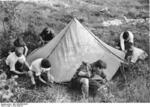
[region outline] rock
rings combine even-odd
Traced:
[[[105,21],[101,24],[106,27],[111,26],[118,26],[123,24],[121,20],[117,19],[113,19],[115,20],[111,20]]]

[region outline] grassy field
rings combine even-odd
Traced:
[[[144,50],[149,54],[149,20],[147,20],[149,17],[149,0],[86,0],[45,0],[48,2],[25,2],[21,1],[7,2],[9,1],[4,2],[0,1],[0,50],[0,56],[1,60],[0,69],[7,70],[4,65],[4,60],[8,54],[8,50],[11,49],[11,44],[14,39],[22,34],[24,35],[24,39],[26,42],[29,49],[29,53],[36,48],[39,47],[38,42],[38,35],[42,30],[46,26],[52,27],[57,34],[68,24],[72,17],[76,17],[81,21],[83,25],[87,26],[92,32],[102,40],[111,46],[115,47],[115,41],[117,41],[121,32],[125,30],[129,30],[132,31],[135,37],[135,46],[140,48]],[[144,61],[140,61],[133,65],[125,66],[124,70],[124,76],[120,72],[118,72],[115,76],[110,82],[110,91],[114,98],[113,97],[114,102],[150,102],[150,80],[149,61],[149,57]],[[81,93],[78,91],[69,89],[67,86],[58,84],[53,86],[52,88],[48,87],[42,87],[35,90],[30,90],[27,88],[30,83],[30,81],[28,77],[24,78],[20,78],[17,80],[19,84],[18,89],[13,97],[8,101],[0,99],[1,102],[85,102],[82,98]],[[124,22],[122,25],[116,26],[107,26],[109,27],[102,26],[102,22],[115,19],[118,19]],[[102,96],[98,96],[94,98],[90,96],[87,102],[109,102],[108,99],[103,100]],[[134,24],[125,22],[124,15],[129,19],[144,19],[144,22]],[[4,17],[8,17],[8,20],[3,21]],[[126,81],[124,80],[125,75]]]

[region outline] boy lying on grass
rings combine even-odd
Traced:
[[[50,74],[51,66],[50,62],[46,59],[40,58],[35,60],[31,63],[29,74],[29,75],[31,78],[31,80],[32,84],[30,88],[32,89],[36,87],[37,86],[47,85],[51,86],[50,83],[53,83],[54,79],[54,77]]]

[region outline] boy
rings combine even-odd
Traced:
[[[18,66],[18,63],[23,64],[27,67],[25,68],[29,68],[29,66],[27,62],[26,63],[26,58],[25,57],[22,53],[21,50],[15,49],[15,52],[11,52],[6,59],[5,63],[6,61],[6,65],[10,66],[9,67],[9,71],[6,72],[7,76],[8,79],[15,75],[19,75],[26,74],[26,72],[21,72],[17,70]]]
[[[102,80],[107,78],[106,77],[104,73],[103,74],[103,69],[107,68],[106,67],[106,65],[103,61],[99,60],[91,64],[85,63],[87,62],[82,62],[81,66],[77,69],[77,71],[73,77],[71,81],[73,89],[74,88],[81,88],[81,89],[83,96],[84,99],[88,97],[89,93],[89,89],[91,85],[92,87],[94,83],[95,86],[96,84],[97,90],[99,87],[98,81],[97,83],[95,80],[92,80],[92,76],[93,78],[95,74],[99,75],[102,79]]]
[[[50,73],[51,66],[50,62],[46,59],[42,58],[40,58],[35,60],[31,63],[29,74],[29,75],[31,78],[32,86],[29,88],[35,88],[35,86],[40,86],[45,84],[46,85],[50,85],[49,82],[49,80],[52,84],[54,80],[54,78]]]
[[[133,33],[129,31],[124,31],[126,32],[121,33],[120,38],[120,47],[123,52],[124,50],[126,54],[125,59],[127,59],[127,61],[129,57],[132,57],[133,53],[134,37]]]
[[[14,41],[14,45],[16,49],[21,50],[24,55],[27,56],[28,50],[28,49],[22,37],[20,36]]]
[[[42,32],[40,34],[40,39],[43,45],[44,44],[45,44],[51,40],[55,37],[55,34],[53,30],[47,27],[45,28],[44,28]]]

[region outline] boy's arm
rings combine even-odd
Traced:
[[[43,40],[41,36],[39,37],[42,42],[43,42]]]
[[[24,72],[20,72],[16,70],[11,71],[17,74],[24,74]]]
[[[40,43],[42,43],[43,45],[44,41],[40,35]]]
[[[124,41],[122,35],[124,34],[121,34],[120,38],[120,42],[121,50],[125,51],[123,50],[125,50]]]
[[[89,79],[90,75],[88,72],[86,72],[80,71],[78,74],[78,76],[84,77],[88,77]]]
[[[28,50],[27,46],[23,47],[25,48],[25,52],[24,55],[27,56]]]
[[[38,76],[40,81],[46,84],[48,83],[42,79],[40,75]]]
[[[8,56],[5,61],[6,65],[9,65],[10,63],[10,57]]]
[[[84,76],[88,74],[82,71],[81,70],[78,74],[80,76]]]
[[[129,41],[132,43],[134,43],[134,37],[133,33],[129,31]]]
[[[28,69],[28,71],[31,69],[27,61],[26,62],[26,58],[27,57],[23,56],[24,63],[25,65]],[[22,69],[25,71],[20,73],[23,74],[27,73],[27,71],[26,73],[27,69]]]
[[[102,69],[98,68],[98,69],[99,70],[94,73],[98,75],[102,78],[105,79],[106,77],[106,76]]]
[[[31,69],[27,61],[25,59],[25,64],[29,69],[30,70]]]
[[[47,75],[48,75],[48,79],[52,84],[54,81],[54,79],[53,74],[52,76],[49,72]]]

